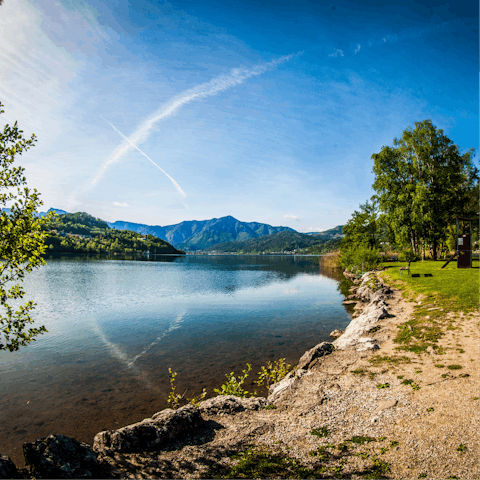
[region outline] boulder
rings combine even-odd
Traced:
[[[345,330],[344,334],[333,342],[334,349],[343,350],[357,346],[361,350],[357,350],[360,351],[377,348],[376,341],[372,339],[361,339],[363,335],[367,333],[376,326],[378,320],[389,316],[386,305],[382,300],[377,303],[369,303],[362,313],[362,314],[352,320]]]
[[[330,354],[334,350],[332,344],[328,342],[323,342],[318,344],[303,354],[299,361],[298,366],[299,369],[308,369],[311,364],[318,358]]]
[[[358,289],[356,293],[356,296],[361,299],[365,301],[370,301],[371,296],[373,295],[373,291],[369,286],[363,285],[358,288]]]
[[[384,301],[389,298],[389,296],[392,292],[391,288],[386,287],[382,287],[382,288],[373,293],[371,297],[370,298],[370,302],[379,303],[377,302]]]
[[[269,402],[273,403],[283,396],[283,394],[292,389],[294,385],[303,375],[307,374],[307,370],[302,369],[298,369],[291,372],[283,379],[279,382],[270,386],[269,390],[269,394],[267,398]]]
[[[62,435],[53,434],[48,436],[23,445],[23,450],[27,469],[34,478],[45,479],[66,479],[89,478],[97,478],[101,476],[99,463],[97,459],[97,455],[89,445],[80,442],[75,439]]]
[[[18,473],[15,465],[8,456],[0,454],[0,479],[8,479],[17,478]]]
[[[197,429],[203,426],[203,420],[198,407],[189,404],[178,409],[179,410],[166,409],[140,422],[115,430],[104,431],[97,434],[94,438],[94,442],[93,449],[97,452],[113,451],[123,453],[130,453],[157,450],[162,448],[166,444],[172,441],[181,435],[192,433]]]
[[[269,404],[268,400],[263,397],[259,397],[243,398],[231,395],[218,395],[218,396],[211,398],[200,403],[199,409],[202,414],[215,414],[222,413],[231,414],[246,410],[258,410],[262,409]]]
[[[335,339],[341,336],[344,332],[343,330],[338,330],[339,329],[332,331],[329,335],[331,338]]]

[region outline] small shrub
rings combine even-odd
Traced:
[[[452,370],[462,369],[463,367],[459,365],[450,365],[446,367],[449,369]]]
[[[175,393],[176,387],[174,384],[176,379],[177,373],[172,371],[172,370],[169,366],[169,373],[171,389],[168,397],[167,402],[170,408],[175,409],[177,409],[183,396]]]
[[[266,366],[262,366],[259,375],[259,379],[255,383],[260,386],[266,384],[268,386],[276,383],[283,379],[291,369],[291,365],[286,363],[285,358],[281,358],[273,363],[268,361]]]
[[[443,368],[446,367],[442,364],[435,364],[434,366],[437,368]]]
[[[214,392],[220,395],[234,395],[240,397],[255,396],[258,394],[255,392],[251,393],[243,389],[242,385],[243,385],[247,377],[249,376],[248,373],[251,369],[251,365],[247,363],[247,368],[242,371],[243,375],[236,378],[233,372],[226,374],[227,380],[226,384],[223,384],[220,389],[214,389]]]

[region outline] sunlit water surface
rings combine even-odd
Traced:
[[[229,371],[241,372],[247,362],[252,365],[251,382],[265,362],[285,357],[292,366],[306,350],[326,339],[333,329],[346,327],[351,318],[341,303],[344,298],[340,291],[338,275],[320,271],[317,260],[307,257],[275,256],[225,256],[145,257],[130,259],[64,257],[47,259],[47,265],[28,276],[24,284],[29,298],[38,303],[34,315],[36,326],[45,325],[49,331],[27,347],[17,352],[0,354],[0,453],[9,455],[19,466],[23,466],[22,443],[52,433],[68,435],[91,444],[96,433],[138,421],[166,407],[169,388],[168,367],[177,372],[177,392],[192,396],[206,387],[210,397]],[[267,390],[257,389],[264,396]]]

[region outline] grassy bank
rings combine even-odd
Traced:
[[[410,268],[411,277],[404,271],[400,272],[400,267],[406,267],[407,263],[398,262],[382,264],[387,269],[380,274],[383,278],[393,286],[397,285],[404,293],[404,297],[413,301],[416,296],[421,294],[428,298],[432,298],[445,307],[455,311],[459,310],[468,311],[478,309],[479,301],[479,260],[474,260],[472,269],[457,269],[457,262],[451,262],[442,270],[443,261],[412,262]]]

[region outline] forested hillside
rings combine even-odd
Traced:
[[[245,241],[239,241],[227,242],[215,245],[204,250],[206,252],[214,252],[223,253],[227,252],[236,253],[254,254],[265,253],[282,253],[286,251],[291,252],[317,254],[325,253],[337,249],[340,243],[340,238],[331,238],[326,240],[317,237],[290,231],[284,231]]]
[[[103,253],[140,253],[149,252],[153,254],[175,254],[184,252],[175,248],[167,242],[151,235],[144,235],[127,230],[119,230],[111,229],[106,222],[83,212],[59,215],[44,228],[49,232],[45,243],[49,252]]]

